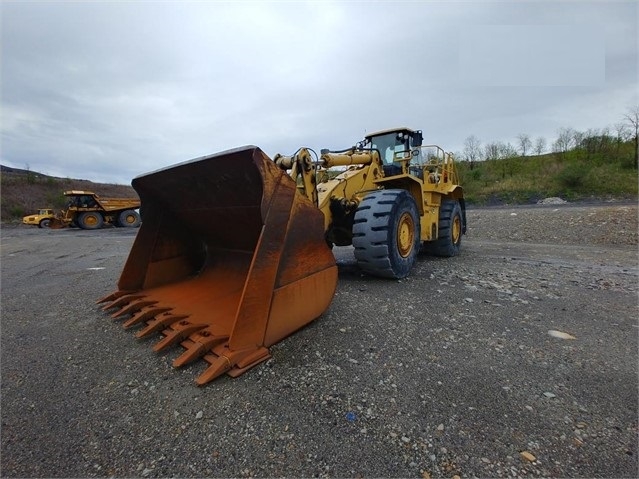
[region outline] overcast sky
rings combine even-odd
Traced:
[[[629,108],[638,105],[638,2],[632,1],[386,2],[327,1],[139,2],[1,1],[1,164],[52,175],[126,184],[135,176],[189,159],[248,144],[260,146],[267,154],[292,153],[299,147],[342,149],[352,145],[368,132],[402,125],[423,130],[426,143],[435,143],[452,152],[462,152],[465,138],[475,134],[483,143],[499,141],[515,143],[520,132],[553,141],[560,127],[584,130],[618,124]]]

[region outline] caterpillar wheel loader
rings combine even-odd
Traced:
[[[172,362],[177,368],[201,358],[209,364],[196,381],[200,386],[225,373],[235,377],[270,357],[269,347],[320,316],[329,307],[337,285],[337,268],[331,247],[353,245],[358,266],[368,274],[389,278],[406,278],[420,250],[449,257],[458,254],[466,227],[465,203],[452,157],[436,145],[422,146],[422,131],[401,128],[369,134],[352,148],[339,151],[322,150],[318,158],[311,149],[301,148],[292,155],[270,158],[256,146],[247,146],[192,160],[133,179],[132,185],[141,198],[143,221],[118,282],[118,290],[98,301],[114,318],[125,319],[124,328],[138,327],[137,338],[161,335],[153,350],[160,351],[179,344],[184,351]]]

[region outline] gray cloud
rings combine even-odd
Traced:
[[[298,146],[341,148],[351,145],[368,131],[402,125],[424,129],[426,139],[452,151],[461,150],[465,138],[473,133],[485,141],[513,141],[519,132],[552,139],[560,126],[586,130],[618,123],[628,107],[637,104],[637,2],[424,2],[121,2],[2,2],[2,163],[52,174],[128,184],[136,175],[188,159],[245,144],[258,144],[269,154],[294,151]]]

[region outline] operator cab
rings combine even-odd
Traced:
[[[81,194],[85,192],[65,192],[65,196],[68,198],[67,203],[67,208],[71,207],[76,208],[96,208],[98,205],[94,197],[86,194]]]
[[[422,163],[420,149],[423,139],[421,130],[414,130],[407,128],[385,130],[367,135],[360,145],[363,148],[377,150],[383,163],[384,176],[393,176],[403,173],[402,163],[406,162],[408,167],[409,162],[420,164]],[[415,171],[421,172],[421,167]]]

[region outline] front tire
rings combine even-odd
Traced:
[[[85,212],[80,214],[77,220],[77,223],[80,228],[88,230],[92,230],[101,228],[103,226],[104,220],[101,214],[97,212]]]
[[[419,251],[420,239],[420,218],[415,200],[408,191],[395,189],[376,191],[366,196],[359,205],[354,217],[352,242],[355,249],[355,257],[360,268],[367,273],[377,276],[391,278],[404,278],[409,274],[416,260]]]

